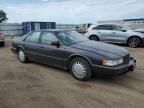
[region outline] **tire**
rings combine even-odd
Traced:
[[[90,40],[99,41],[99,38],[95,35],[93,35],[89,37]]]
[[[21,63],[26,63],[27,61],[27,59],[26,55],[22,49],[19,49],[18,52],[18,58]]]
[[[90,79],[92,75],[92,71],[90,66],[88,62],[84,59],[79,57],[78,57],[76,58],[75,58],[71,61],[70,66],[70,72],[71,72],[73,77],[78,80],[82,81],[86,81]]]
[[[134,48],[138,47],[141,43],[141,42],[140,38],[136,37],[131,37],[128,41],[128,43],[127,43],[129,47]]]

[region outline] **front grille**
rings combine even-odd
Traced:
[[[124,56],[123,60],[124,58],[124,64],[128,64],[130,59],[130,54],[129,53],[128,55]]]

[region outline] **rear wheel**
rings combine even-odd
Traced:
[[[141,42],[140,38],[136,37],[131,37],[128,41],[128,46],[132,48],[135,48],[139,46]]]
[[[99,41],[99,38],[97,36],[93,35],[89,37],[90,40]]]
[[[27,62],[27,58],[26,55],[22,49],[19,49],[18,52],[18,57],[20,61],[20,62],[25,63]]]
[[[92,75],[92,73],[91,68],[89,64],[85,59],[78,57],[76,58],[74,58],[71,62],[70,66],[70,70],[74,78],[81,81],[85,81],[90,79]]]

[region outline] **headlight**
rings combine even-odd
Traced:
[[[123,63],[124,62],[123,59],[119,59],[117,60],[112,60],[114,61],[110,60],[103,60],[103,65],[108,66],[115,66]]]

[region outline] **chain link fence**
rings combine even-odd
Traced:
[[[5,36],[10,36],[11,35],[18,36],[23,34],[23,29],[22,24],[18,23],[0,23],[0,33],[1,31],[4,35]]]

